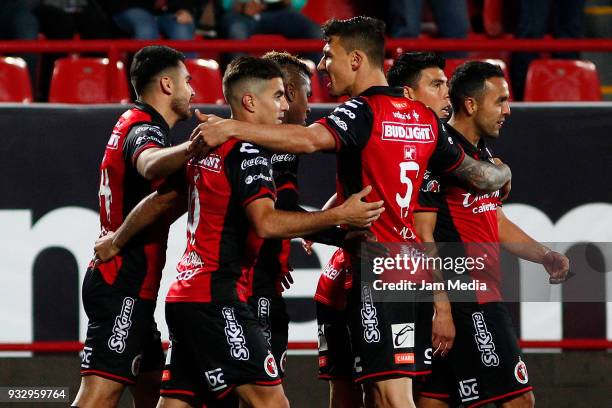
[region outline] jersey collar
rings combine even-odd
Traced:
[[[144,102],[140,101],[136,101],[135,106],[136,108],[145,112],[151,115],[151,121],[160,125],[169,133],[170,130],[169,126],[161,114],[154,108],[150,105]]]
[[[402,88],[397,88],[386,86],[372,86],[364,91],[358,96],[364,96],[383,95],[395,97],[404,97],[404,92]]]
[[[458,141],[465,152],[471,155],[478,154],[483,151],[487,150],[487,145],[484,137],[481,137],[477,147],[475,146],[464,137],[459,131],[454,128],[449,124],[444,124],[445,128],[446,128],[448,133],[452,136],[454,140]]]

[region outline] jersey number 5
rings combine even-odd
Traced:
[[[409,207],[411,200],[413,189],[413,184],[412,180],[409,176],[409,172],[414,172],[414,178],[415,180],[418,176],[420,168],[418,163],[414,161],[408,161],[399,163],[400,169],[400,182],[406,186],[406,192],[403,197],[398,193],[396,193],[396,201],[398,205],[401,209]]]

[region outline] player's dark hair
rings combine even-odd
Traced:
[[[223,90],[225,98],[229,102],[234,97],[233,92],[236,85],[242,81],[256,79],[263,80],[267,80],[275,78],[283,78],[281,69],[277,63],[271,60],[248,56],[243,57],[239,57],[231,61],[227,67],[223,79]]]
[[[298,57],[287,52],[269,51],[261,57],[266,60],[270,60],[276,63],[280,66],[283,71],[290,71],[305,75],[305,76],[309,78],[313,75],[307,65],[298,58]]]
[[[385,31],[385,22],[371,17],[362,16],[359,16],[344,20],[330,19],[322,27],[326,41],[329,41],[332,36],[338,36],[343,47],[347,52],[351,52],[355,50],[363,51],[367,56],[371,64],[379,68],[383,67],[385,48],[385,41],[384,37]]]
[[[480,97],[486,86],[485,82],[489,79],[495,77],[505,77],[500,66],[480,61],[469,61],[459,66],[454,72],[451,78],[449,88],[449,94],[453,110],[456,112],[464,108],[464,100],[469,97],[474,98]]]
[[[148,46],[139,50],[134,56],[130,71],[130,78],[137,95],[141,95],[147,87],[158,74],[169,68],[178,67],[180,61],[185,62],[185,56],[180,52],[172,48],[165,46]]]
[[[439,68],[443,70],[446,64],[445,59],[437,54],[429,52],[409,52],[403,54],[396,59],[386,75],[390,86],[397,87],[408,86],[412,88],[416,87],[421,77],[421,71],[428,68]]]

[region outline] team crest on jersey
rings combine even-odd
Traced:
[[[211,153],[201,159],[197,162],[197,166],[209,171],[211,171],[216,173],[220,173],[222,169],[222,157],[217,154]]]
[[[517,381],[522,384],[527,384],[528,380],[528,374],[526,366],[524,362],[519,357],[519,361],[516,365],[514,369],[514,375]]]

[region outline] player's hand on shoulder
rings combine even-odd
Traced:
[[[120,252],[120,248],[113,244],[115,233],[111,231],[105,235],[97,239],[95,243],[94,250],[94,268],[100,264],[106,262],[110,260]]]
[[[550,250],[544,255],[542,264],[550,276],[549,281],[552,285],[553,284],[561,283],[568,279],[569,267],[570,267],[569,260],[566,256],[555,251]]]
[[[213,148],[222,144],[230,138],[232,134],[232,127],[234,120],[221,118],[215,115],[209,114],[203,114],[196,110],[195,113],[197,118],[201,123],[195,127],[190,136],[190,140],[195,149],[195,146],[203,143],[206,147]]]
[[[377,220],[385,209],[383,208],[384,201],[379,201],[370,203],[361,200],[364,198],[371,192],[372,186],[368,186],[359,192],[352,195],[342,204],[334,209],[338,211],[341,220],[340,224],[345,224],[357,228],[368,228]]]

